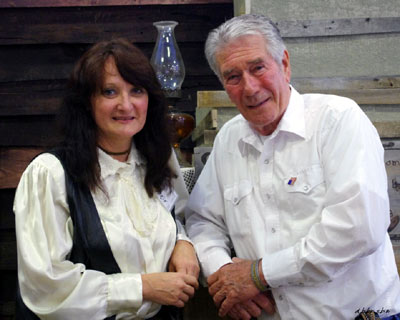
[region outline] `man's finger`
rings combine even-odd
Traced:
[[[241,304],[241,308],[245,309],[252,317],[258,317],[260,316],[262,311],[262,307],[257,305],[256,303],[251,300],[247,300],[249,301],[246,301]]]
[[[224,317],[233,306],[235,304],[235,300],[234,302],[233,299],[226,298],[222,303],[219,309],[219,313],[217,314],[221,317]]]
[[[216,271],[215,273],[214,273],[207,278],[208,287],[209,286],[210,286],[215,282],[218,280],[218,275]]]
[[[271,314],[275,313],[275,303],[271,294],[271,296],[266,295],[261,293],[254,297],[253,300],[256,304],[269,314]]]

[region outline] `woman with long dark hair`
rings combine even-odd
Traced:
[[[62,109],[63,139],[59,145],[34,159],[24,172],[16,192],[14,207],[17,234],[19,293],[17,301],[17,317],[24,319],[173,319],[173,309],[164,306],[183,307],[198,286],[197,280],[199,269],[195,252],[178,217],[182,214],[187,194],[177,161],[170,145],[167,125],[165,100],[150,63],[140,50],[124,39],[99,42],[89,49],[77,63],[70,78]]]

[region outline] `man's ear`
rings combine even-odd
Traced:
[[[290,59],[288,51],[285,48],[283,55],[282,62],[282,66],[283,72],[285,76],[287,83],[290,83],[291,76],[291,72]]]

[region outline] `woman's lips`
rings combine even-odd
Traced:
[[[135,119],[135,117],[131,116],[133,117],[113,117],[114,120],[121,122],[128,122]]]

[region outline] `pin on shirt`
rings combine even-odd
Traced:
[[[288,185],[294,185],[297,179],[296,177],[291,177],[288,182]]]

